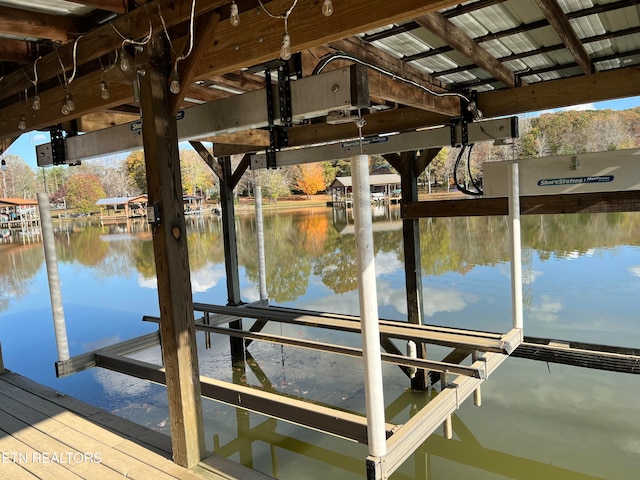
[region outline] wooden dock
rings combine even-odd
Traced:
[[[0,375],[0,480],[26,479],[119,480],[126,478],[145,480],[230,480],[234,479],[265,480],[270,477],[216,456],[209,457],[193,469],[185,469],[171,461],[171,442],[169,437],[65,395],[9,371]]]

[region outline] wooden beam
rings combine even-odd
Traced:
[[[142,127],[149,200],[149,205],[159,209],[159,220],[153,225],[153,247],[157,274],[163,361],[165,368],[174,462],[189,469],[198,464],[205,454],[205,449],[201,392],[198,380],[199,373],[188,256],[186,228],[184,217],[176,118],[169,109],[167,81],[171,70],[169,45],[165,34],[153,34],[145,50],[147,65],[146,74],[141,77],[141,103],[143,118]]]
[[[102,111],[89,114],[82,117],[78,118],[78,131],[86,133],[134,121],[140,118],[140,114],[127,113],[108,111]]]
[[[74,3],[94,7],[99,9],[116,13],[123,14],[127,12],[127,2],[123,0],[67,0]]]
[[[28,63],[34,59],[31,52],[30,43],[22,40],[2,39],[0,42],[0,62],[5,62]]]
[[[622,192],[612,192],[527,196],[520,197],[521,215],[527,215],[586,213],[633,212],[640,211],[640,196],[637,191],[624,191]],[[478,216],[508,215],[508,200],[505,196],[498,198],[478,198],[474,199],[410,202],[402,205],[402,218],[408,218]]]
[[[155,14],[160,8],[168,28],[183,22],[190,18],[191,8],[191,1],[185,0],[159,0],[146,4],[146,8],[140,7],[105,24],[88,32],[78,41],[76,55],[76,65],[82,65],[122,48],[123,39],[116,31],[116,29],[127,38],[136,39],[144,38],[148,34],[150,19],[154,32],[163,29],[159,15]],[[56,52],[45,55],[38,63],[38,75],[41,82],[57,77],[61,73],[58,52],[66,70],[71,70],[73,66],[73,44],[62,45]],[[20,70],[6,75],[0,95],[2,99],[18,93],[33,86]],[[196,14],[198,15],[225,4],[229,0],[199,0],[196,4]],[[177,39],[173,43],[180,43]]]
[[[192,84],[195,74],[195,72],[208,46],[212,39],[220,19],[220,14],[214,11],[210,11],[201,16],[197,19],[195,31],[194,30],[193,47],[191,53],[186,59],[178,63],[178,70],[180,82],[183,88],[170,99],[170,109],[176,116],[181,105],[188,90],[185,87]]]
[[[459,3],[454,0],[426,0],[419,2],[412,0],[395,0],[391,9],[388,0],[372,0],[365,2],[358,0],[341,0],[340,8],[336,8],[331,17],[322,17],[317,14],[318,5],[314,2],[299,3],[289,18],[288,29],[292,42],[292,50],[296,52],[322,45],[356,35],[362,32],[435,11]],[[197,79],[203,79],[215,75],[220,75],[278,58],[281,45],[283,30],[282,20],[270,18],[259,9],[254,8],[241,13],[240,20],[245,27],[235,28],[227,22],[222,22],[216,33],[214,40],[203,60],[197,75]],[[291,0],[275,0],[269,3],[270,10],[276,12],[286,11],[291,5]]]
[[[450,45],[457,51],[469,59],[474,63],[510,88],[514,88],[516,85],[514,73],[506,67],[479,45],[460,28],[455,25],[440,13],[434,12],[414,19],[418,24],[443,40],[446,44]]]
[[[221,179],[223,174],[221,165],[216,161],[211,153],[201,142],[193,141],[189,141],[191,145],[205,162],[209,166],[219,179]]]
[[[53,15],[41,12],[35,14],[32,11],[0,6],[0,34],[7,35],[14,37],[23,37],[35,39],[45,39],[57,42],[66,43],[70,41],[74,38],[76,32],[80,31],[71,17],[59,15]]]
[[[5,370],[3,358],[2,351],[2,346],[0,342],[0,375],[5,373],[6,370]]]
[[[593,72],[593,67],[591,63],[590,58],[581,41],[577,36],[564,12],[556,0],[535,0],[535,2],[543,14],[569,51],[585,74],[589,74]]]
[[[451,116],[458,116],[460,112],[460,99],[452,96],[438,96],[426,90],[438,93],[447,93],[440,82],[407,63],[400,60],[362,40],[357,37],[334,42],[330,46],[335,49],[353,56],[369,64],[377,66],[395,76],[395,79],[376,70],[370,68],[368,72],[370,96],[381,98],[388,101],[431,111]],[[398,78],[404,79],[411,83],[399,80]],[[420,85],[425,88],[420,88],[414,84]]]

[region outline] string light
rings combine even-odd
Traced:
[[[230,22],[233,27],[238,26],[240,22],[239,11],[238,7],[235,1],[232,1],[230,9]]]
[[[99,57],[100,66],[102,70],[100,78],[100,95],[103,100],[107,100],[110,98],[110,94],[107,83],[104,79],[105,74],[110,70],[116,66],[118,62],[118,56],[119,54],[117,49],[115,55],[114,61],[115,62],[111,63],[110,54],[108,56],[109,63],[106,68],[103,66],[101,57]]]
[[[289,34],[285,32],[282,37],[282,42],[280,52],[280,58],[285,61],[290,59],[292,54],[291,51],[291,40]]]
[[[282,39],[280,54],[280,58],[285,61],[291,59],[291,39],[288,33],[288,19],[290,15],[296,6],[299,0],[294,0],[292,4],[283,14],[277,15],[270,12],[267,8],[262,2],[262,0],[259,0],[259,4],[268,16],[275,19],[284,19],[284,33]]]
[[[43,57],[39,56],[35,61],[33,66],[34,80],[30,79],[24,70],[23,71],[28,80],[34,85],[34,95],[32,101],[32,109],[36,111],[41,109],[41,105],[40,96],[38,95],[38,91],[37,87],[38,81],[37,65],[38,61]]]
[[[181,88],[180,85],[179,80],[179,76],[178,71],[174,69],[172,73],[170,82],[169,89],[172,94],[177,94],[179,93]]]
[[[26,121],[26,116],[23,114],[21,117],[19,122],[18,123],[17,128],[20,130],[25,130],[27,126]]]
[[[71,94],[67,93],[66,92],[65,96],[61,110],[62,115],[68,115],[75,110],[75,104],[73,100],[73,96]]]
[[[2,157],[1,164],[0,168],[3,172],[7,170],[8,167],[5,159],[3,158]]]
[[[107,100],[110,98],[110,94],[106,81],[102,80],[100,83],[100,95],[103,100]]]
[[[324,0],[322,6],[322,14],[327,17],[331,16],[333,13],[333,5],[331,0]]]
[[[120,52],[120,61],[119,66],[121,70],[121,71],[126,72],[130,70],[132,65],[132,61],[130,56],[128,52],[124,49],[125,45],[125,42],[123,42],[121,54]]]

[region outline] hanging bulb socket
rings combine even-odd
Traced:
[[[285,61],[290,59],[292,54],[291,51],[291,40],[289,34],[285,32],[282,37],[282,41],[280,53],[280,58]]]
[[[178,94],[180,91],[181,87],[180,87],[178,71],[174,70],[171,76],[171,80],[170,82],[169,89],[172,94]]]
[[[104,80],[100,82],[100,95],[103,100],[108,100],[110,97],[110,93],[106,82]]]
[[[75,110],[75,103],[74,103],[72,95],[67,93],[65,96],[61,110],[62,115],[67,115],[73,111]]]
[[[41,109],[41,103],[40,96],[36,94],[33,98],[32,101],[32,109],[36,111]]]
[[[19,122],[18,123],[17,128],[22,131],[26,129],[27,126],[26,121],[26,116],[23,114],[21,117]]]
[[[323,0],[322,9],[322,14],[326,17],[330,17],[333,13],[333,5],[331,0]]]
[[[230,17],[229,19],[232,26],[238,26],[240,22],[239,11],[238,7],[235,1],[234,0],[231,4],[230,9]]]

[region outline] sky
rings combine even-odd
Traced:
[[[36,169],[37,165],[35,151],[35,146],[49,141],[48,133],[33,131],[24,134],[9,147],[5,153],[7,155],[14,155],[23,158],[31,168]],[[543,113],[547,113],[570,110],[601,110],[605,109],[620,110],[624,110],[634,108],[640,106],[640,96],[628,98],[580,105],[531,113],[527,116],[536,116]],[[125,154],[122,158],[126,157]]]

